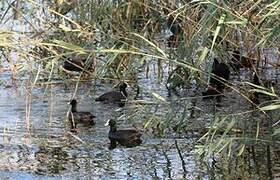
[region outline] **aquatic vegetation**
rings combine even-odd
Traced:
[[[73,0],[45,1],[41,0],[31,1],[7,0],[0,3],[1,14],[0,19],[0,56],[1,60],[0,73],[9,72],[11,84],[1,81],[1,88],[22,87],[25,94],[25,117],[26,131],[31,135],[32,125],[32,103],[38,96],[34,96],[40,87],[44,89],[42,94],[50,97],[54,87],[62,85],[72,97],[84,90],[89,90],[85,99],[93,103],[98,91],[107,83],[114,84],[127,81],[132,86],[128,88],[128,93],[118,94],[118,100],[126,99],[126,106],[114,113],[117,119],[140,123],[146,134],[151,133],[153,137],[169,138],[174,134],[180,138],[189,137],[199,138],[196,145],[197,154],[206,162],[213,157],[218,160],[229,162],[248,155],[254,155],[264,147],[269,160],[273,151],[277,155],[279,143],[279,83],[278,79],[279,59],[279,1],[208,1],[204,0],[167,2],[146,0],[136,1],[119,1],[99,0],[79,1]],[[207,86],[207,95],[223,96],[217,104],[211,100],[201,101],[201,95]],[[226,68],[225,73],[218,71],[211,65],[217,61]],[[55,154],[55,150],[41,147],[45,153]],[[133,98],[133,87],[137,87],[137,98]],[[84,143],[78,136],[71,134],[74,139]],[[82,88],[85,83],[90,83],[90,87]],[[53,108],[48,118],[52,119]],[[60,96],[68,99],[69,94]],[[62,69],[78,72],[70,73]]]

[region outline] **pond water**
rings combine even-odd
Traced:
[[[1,74],[1,79],[5,80],[1,86],[0,95],[1,99],[0,104],[0,119],[1,123],[0,131],[2,138],[0,138],[0,161],[2,162],[0,166],[0,178],[22,179],[50,177],[54,179],[64,178],[69,179],[81,177],[88,179],[92,178],[111,179],[138,179],[165,178],[182,179],[199,177],[208,177],[201,172],[199,166],[196,162],[194,154],[194,140],[182,138],[159,138],[144,133],[143,138],[143,145],[132,148],[119,147],[113,150],[109,150],[108,128],[103,126],[108,118],[116,118],[130,111],[128,107],[121,109],[113,105],[94,102],[93,97],[94,93],[91,82],[81,83],[76,96],[79,102],[78,108],[84,111],[92,111],[97,117],[95,127],[87,127],[79,126],[79,132],[74,135],[69,132],[69,128],[66,116],[69,106],[67,101],[72,97],[76,82],[60,83],[50,86],[48,90],[44,86],[40,87],[34,87],[30,95],[23,87],[19,87],[9,84],[10,73],[6,72]],[[122,119],[118,121],[119,127],[131,127],[132,125]],[[110,86],[104,87],[99,86],[95,95],[110,89]]]
[[[165,98],[166,102],[159,106],[153,105],[143,106],[143,113],[154,110],[160,116],[168,116],[169,105],[174,105],[171,113],[176,115],[170,117],[172,124],[180,123],[180,118],[185,111],[188,118],[184,127],[186,131],[174,134],[173,127],[168,127],[165,135],[161,137],[150,128],[143,129],[142,144],[136,147],[130,148],[119,146],[113,150],[109,150],[108,127],[103,126],[109,118],[117,119],[119,128],[130,128],[135,125],[143,124],[149,114],[136,114],[134,109],[138,108],[137,104],[130,102],[123,108],[108,104],[96,103],[93,98],[104,92],[111,90],[114,83],[94,83],[90,81],[80,82],[76,96],[79,103],[77,108],[83,111],[89,111],[96,115],[96,126],[90,127],[78,126],[78,132],[74,134],[69,131],[69,125],[66,115],[69,108],[68,102],[72,97],[75,91],[77,81],[70,79],[53,81],[49,86],[42,84],[31,87],[32,82],[27,79],[19,79],[14,82],[10,81],[11,75],[9,71],[0,72],[0,123],[0,171],[0,179],[265,179],[280,178],[280,154],[279,143],[270,149],[272,153],[267,159],[266,146],[240,160],[237,158],[236,162],[226,164],[227,157],[216,157],[215,161],[209,157],[209,162],[205,162],[199,159],[195,152],[199,137],[203,135],[207,126],[216,114],[226,115],[232,113],[240,113],[251,110],[251,106],[244,98],[232,91],[227,91],[221,107],[217,108],[213,101],[202,101],[200,96],[201,92],[193,89],[182,92],[182,97],[169,97],[164,83],[157,84],[156,66],[151,65],[149,79],[143,72],[139,74],[138,81],[140,88],[140,99],[154,102],[158,101],[151,93],[156,93]],[[247,113],[236,116],[240,123],[259,118],[258,114]],[[11,26],[16,30],[22,28],[27,31],[22,24],[16,24],[6,24],[7,28]],[[273,79],[278,79],[279,70],[268,70]],[[239,79],[235,77],[230,80],[237,86],[241,84]],[[249,78],[244,71],[242,77]],[[278,81],[276,90],[280,90]],[[279,112],[273,115],[279,117]],[[135,91],[131,87],[130,92]]]
[[[167,133],[164,137],[160,138],[147,130],[143,131],[143,142],[140,146],[129,148],[119,146],[115,149],[109,150],[108,128],[103,125],[110,118],[118,119],[119,128],[131,128],[134,123],[143,123],[140,118],[133,121],[126,119],[126,116],[133,114],[134,106],[129,103],[123,108],[108,104],[104,104],[93,101],[94,97],[112,88],[111,84],[94,85],[90,82],[83,82],[79,84],[76,96],[79,102],[78,109],[94,113],[97,117],[95,126],[91,127],[78,126],[78,131],[75,135],[69,132],[69,126],[66,116],[69,107],[68,102],[75,90],[76,82],[71,80],[58,81],[47,87],[36,85],[31,91],[28,80],[18,80],[13,83],[9,80],[11,75],[8,71],[0,73],[1,82],[0,93],[0,122],[0,150],[0,179],[40,179],[44,178],[53,179],[157,179],[207,179],[216,178],[221,179],[234,177],[232,172],[228,174],[219,172],[219,168],[215,169],[199,160],[195,153],[195,147],[199,136],[195,135]],[[151,91],[166,97],[167,93],[164,85],[154,84],[153,78],[146,78],[139,76],[139,83],[141,89],[141,99],[152,100]],[[196,102],[198,118],[188,121],[203,124],[209,121],[215,112],[211,102],[202,102],[200,97]],[[260,177],[267,177],[266,165],[260,169]],[[219,108],[221,112],[229,112],[229,106],[225,105]],[[179,107],[189,106],[191,101],[181,101]],[[224,99],[226,104],[237,100],[229,97]],[[252,174],[258,168],[254,165],[252,170],[247,171]],[[173,102],[177,98],[166,98],[169,103]],[[267,160],[259,158],[260,163]],[[223,168],[222,161],[218,165]],[[160,112],[165,112],[164,107]],[[280,162],[276,159],[275,163]]]

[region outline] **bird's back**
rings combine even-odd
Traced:
[[[218,86],[222,84],[223,83],[219,81],[221,80],[217,80],[217,78],[221,78],[225,80],[228,80],[230,75],[230,71],[228,66],[224,63],[214,63],[213,67],[212,72],[216,77],[211,77],[210,80],[210,84],[213,85],[218,85]]]
[[[91,125],[95,124],[93,120],[94,117],[95,119],[95,117],[92,113],[88,112],[72,112],[69,116],[69,120],[73,121],[72,120],[73,117],[75,122],[76,123],[80,123],[93,124]]]
[[[118,130],[115,132],[109,132],[109,139],[113,141],[117,141],[120,144],[124,146],[133,146],[138,145],[143,141],[139,138],[141,137],[141,133],[136,130]]]
[[[116,91],[110,91],[112,92],[108,92],[103,94],[94,100],[97,101],[101,101],[114,102],[118,102],[125,101],[126,97],[123,94],[123,93]]]

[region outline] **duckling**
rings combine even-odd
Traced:
[[[119,104],[119,106],[123,107],[125,104],[126,99],[128,95],[126,91],[126,89],[128,85],[125,82],[123,83],[119,86],[119,91],[113,91],[107,92],[101,95],[97,98],[96,97],[95,101],[100,101],[104,102],[115,103]]]
[[[130,147],[132,147],[140,145],[142,142],[141,138],[140,138],[142,134],[136,130],[134,129],[117,130],[117,128],[116,121],[111,119],[110,120],[109,119],[105,125],[106,126],[110,126],[108,137],[110,141],[110,149],[114,149],[116,147],[117,143],[123,146]]]
[[[79,123],[90,126],[94,125],[95,123],[93,119],[95,117],[92,113],[88,112],[78,112],[77,109],[77,100],[75,99],[71,99],[69,103],[71,106],[71,110],[68,117],[71,127],[71,131],[76,131],[76,127],[78,123]]]

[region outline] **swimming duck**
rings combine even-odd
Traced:
[[[96,117],[91,113],[89,112],[78,112],[77,109],[77,100],[75,99],[71,99],[69,103],[71,106],[71,110],[68,116],[69,121],[71,126],[71,131],[76,131],[76,125],[79,123],[90,126],[95,124],[94,120],[92,119]]]
[[[63,68],[68,71],[75,71],[79,72],[85,70],[90,70],[92,68],[93,60],[94,59],[88,59],[87,57],[83,56],[76,56],[72,58],[65,58],[66,60],[64,61]]]
[[[126,99],[128,94],[127,95],[126,89],[128,85],[125,82],[123,83],[119,86],[119,91],[113,91],[107,92],[101,95],[97,98],[96,97],[95,101],[99,101],[112,103],[116,103],[120,105],[120,106],[124,106],[125,104]]]
[[[110,140],[110,149],[112,149],[116,147],[117,143],[123,146],[130,147],[132,147],[140,145],[142,142],[141,138],[141,133],[134,129],[117,130],[117,125],[115,120],[109,119],[105,125],[106,126],[110,126],[108,137]]]

